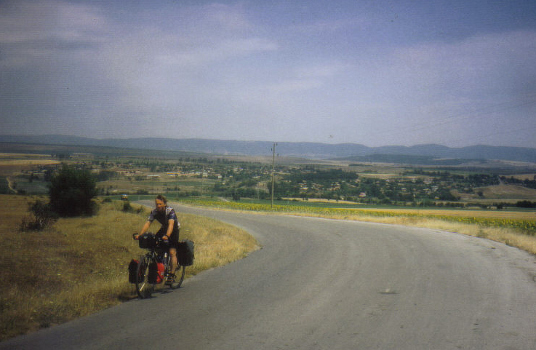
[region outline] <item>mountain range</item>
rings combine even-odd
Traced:
[[[340,144],[331,144],[307,142],[277,142],[276,153],[281,156],[310,158],[315,159],[343,159],[361,161],[373,161],[379,159],[393,159],[387,156],[406,156],[406,159],[420,160],[433,159],[443,159],[503,160],[536,163],[536,149],[532,148],[478,145],[456,148],[433,144],[410,146],[393,146],[371,147],[359,144],[348,143]],[[222,140],[153,138],[103,139],[58,135],[0,135],[0,142],[7,143],[18,143],[52,145],[96,146],[151,150],[176,151],[229,155],[267,156],[272,154],[273,142],[261,141],[244,141]]]

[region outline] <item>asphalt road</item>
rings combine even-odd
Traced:
[[[131,301],[85,318],[1,343],[1,349],[317,349],[536,349],[536,258],[517,249],[482,239],[426,229],[323,219],[234,213],[176,207],[178,211],[202,214],[234,224],[247,230],[257,238],[263,247],[241,261],[202,273],[186,281],[181,289],[165,293],[156,293],[152,299]]]

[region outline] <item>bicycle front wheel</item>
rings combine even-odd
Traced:
[[[146,256],[142,256],[139,261],[137,269],[136,282],[136,289],[137,293],[140,298],[150,298],[154,289],[154,285],[149,282],[149,266],[152,261],[150,257]]]

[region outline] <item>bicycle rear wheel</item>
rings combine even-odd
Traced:
[[[152,261],[150,257],[146,256],[142,256],[139,261],[137,270],[136,289],[137,293],[140,298],[147,298],[151,297],[152,293],[154,290],[154,284],[149,283],[149,266]]]
[[[170,286],[173,290],[174,289],[180,288],[184,279],[185,273],[185,267],[180,265],[179,265],[176,270],[175,273],[175,282]]]
[[[172,289],[176,289],[180,287],[181,286],[184,279],[185,273],[185,267],[180,265],[178,265],[175,271],[175,278],[173,283],[169,284],[170,288]],[[171,268],[171,256],[166,254],[164,259],[166,268],[165,273],[166,277],[170,272]]]

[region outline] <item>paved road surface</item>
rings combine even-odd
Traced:
[[[135,300],[85,318],[0,344],[1,349],[308,349],[536,349],[536,258],[517,249],[481,239],[425,229],[365,223],[320,219],[232,213],[176,207],[179,211],[203,214],[235,224],[254,234],[264,247],[239,262],[205,272],[185,282],[183,288],[167,293],[158,293],[149,300]]]

